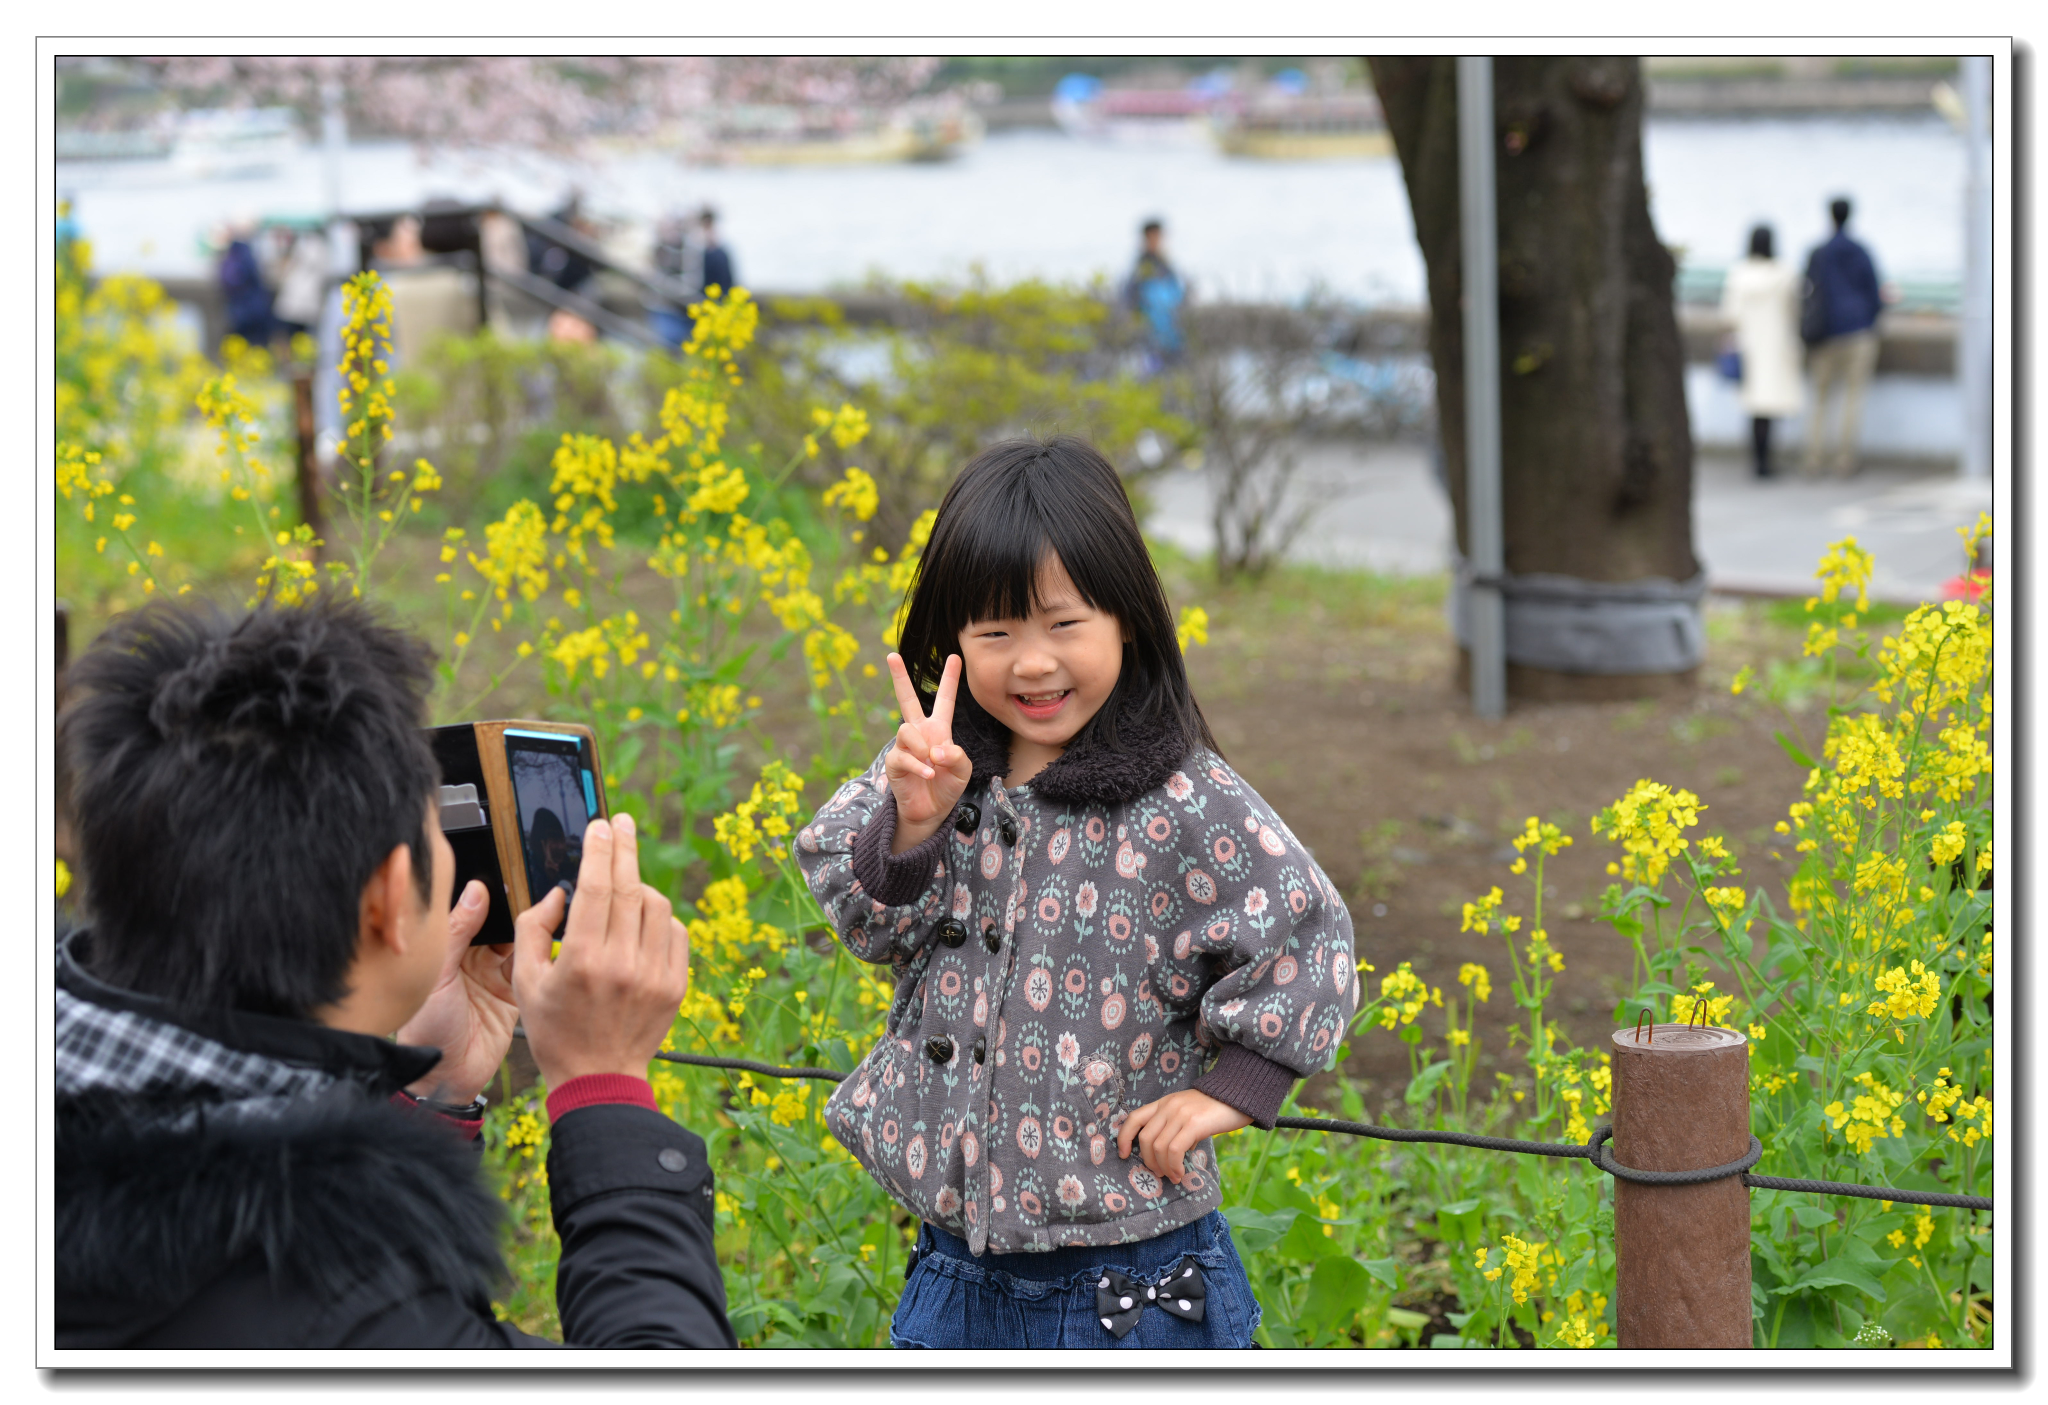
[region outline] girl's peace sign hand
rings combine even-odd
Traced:
[[[898,823],[891,851],[900,853],[929,837],[951,812],[973,776],[972,764],[963,750],[952,742],[951,729],[962,663],[958,654],[948,656],[929,717],[925,714],[899,653],[889,654],[888,665],[903,719],[884,765],[896,803]]]

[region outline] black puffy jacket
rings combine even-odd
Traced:
[[[116,1076],[84,1089],[63,1071],[80,1044],[59,1020],[56,1125],[56,1345],[60,1348],[430,1348],[554,1346],[496,1319],[490,1302],[504,1275],[497,1241],[505,1207],[479,1177],[477,1148],[451,1122],[391,1101],[391,1093],[426,1072],[438,1054],[294,1021],[246,1014],[176,1020],[156,1001],[97,982],[78,960],[79,934],[59,954],[59,1003],[115,1031],[84,1040],[104,1065],[106,1044],[153,1026],[283,1068],[330,1075],[314,1092],[255,1103],[224,1099],[167,1078],[152,1088]],[[595,1105],[567,1113],[553,1127],[547,1174],[561,1250],[556,1289],[565,1345],[596,1347],[734,1347],[713,1247],[712,1178],[701,1139],[661,1114],[633,1105]]]

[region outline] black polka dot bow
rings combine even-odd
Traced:
[[[1119,1340],[1133,1330],[1145,1306],[1156,1306],[1177,1317],[1196,1323],[1204,1321],[1206,1289],[1201,1269],[1191,1257],[1186,1257],[1163,1278],[1152,1284],[1135,1279],[1109,1268],[1099,1281],[1096,1293],[1097,1312],[1103,1326]]]

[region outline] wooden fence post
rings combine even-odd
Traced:
[[[1747,1348],[1753,1347],[1749,1192],[1739,1175],[1692,1185],[1639,1184],[1613,1177],[1617,1278],[1617,1338],[1621,1349]],[[1617,1165],[1643,1171],[1685,1171],[1726,1165],[1744,1158],[1750,1145],[1747,1039],[1737,1031],[1673,1023],[1636,1033],[1620,1029],[1612,1036],[1613,1123],[1612,1158]]]

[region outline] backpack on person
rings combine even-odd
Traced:
[[[1818,276],[1824,247],[1815,249],[1809,258],[1803,279],[1799,330],[1802,341],[1810,347],[1828,339],[1830,332],[1829,310],[1824,290]]]

